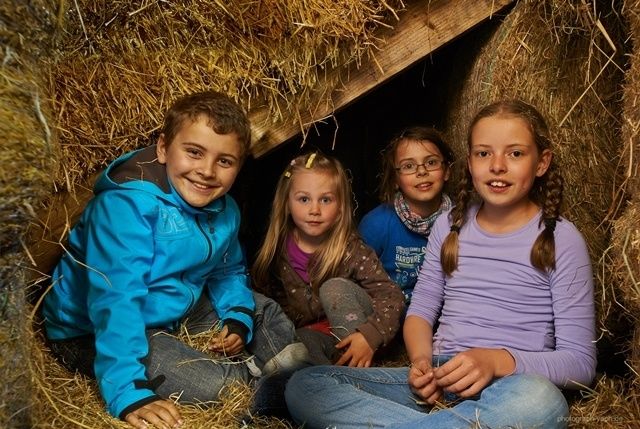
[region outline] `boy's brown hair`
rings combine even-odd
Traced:
[[[241,146],[241,159],[244,160],[248,153],[251,141],[251,132],[249,120],[243,108],[228,96],[217,91],[204,91],[181,97],[174,102],[165,114],[162,130],[166,144],[169,146],[187,120],[195,121],[202,117],[206,118],[208,126],[217,133],[223,135],[236,133]]]

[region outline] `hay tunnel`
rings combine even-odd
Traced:
[[[637,50],[640,2],[580,1],[454,2],[468,11],[476,7],[494,11],[475,21],[470,32],[438,50],[467,29],[450,30],[450,21],[464,21],[444,1],[276,1],[94,1],[14,0],[0,4],[0,129],[5,139],[1,150],[0,346],[0,373],[5,381],[0,389],[0,427],[106,428],[127,426],[106,415],[93,383],[65,372],[49,356],[31,322],[33,300],[28,299],[29,291],[47,286],[46,274],[59,255],[66,231],[89,198],[92,176],[120,153],[152,143],[164,109],[180,94],[207,88],[218,89],[237,97],[251,113],[255,132],[254,153],[260,157],[246,164],[236,194],[250,223],[259,224],[269,209],[250,199],[253,192],[267,198],[283,162],[304,141],[300,135],[342,158],[352,170],[361,215],[375,203],[376,172],[371,170],[378,151],[390,135],[410,119],[445,128],[460,154],[466,122],[479,106],[498,96],[520,96],[538,105],[551,123],[567,185],[565,214],[578,225],[589,243],[597,284],[600,378],[586,395],[573,401],[571,427],[630,428],[640,423],[638,392],[640,377],[639,271],[638,120],[637,106],[638,71]],[[241,385],[228,391],[221,404],[205,410],[184,407],[189,427],[236,427],[235,417],[248,404],[249,392]],[[415,51],[415,58],[398,48],[409,33],[416,37],[415,46],[433,45],[429,51]],[[288,427],[288,423],[268,418],[256,422],[256,427]],[[371,108],[386,103],[400,111],[394,115]],[[332,114],[326,124],[309,125]],[[474,25],[491,14],[489,24]],[[445,32],[453,32],[451,39],[440,39]]]

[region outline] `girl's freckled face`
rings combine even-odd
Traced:
[[[470,152],[468,166],[473,182],[474,187],[481,197],[484,209],[515,210],[521,208],[528,209],[532,202],[529,195],[535,179],[545,174],[551,159],[551,153],[548,149],[540,153],[535,143],[533,135],[524,119],[513,117],[493,117],[481,118],[475,125],[472,131]]]

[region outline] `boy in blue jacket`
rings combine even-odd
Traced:
[[[251,291],[238,236],[240,217],[237,204],[227,195],[249,150],[250,130],[248,119],[239,105],[226,96],[216,92],[202,92],[180,98],[167,112],[157,145],[126,154],[114,161],[99,178],[94,189],[95,194],[69,235],[69,247],[52,273],[53,286],[44,299],[43,312],[47,337],[52,350],[68,368],[96,378],[109,412],[138,428],[145,428],[148,422],[160,428],[177,427],[182,424],[180,413],[168,396],[177,393],[179,402],[192,403],[216,400],[222,388],[236,380],[251,381],[255,377],[293,368],[306,359],[306,348],[296,340],[294,327],[275,302]],[[186,345],[175,337],[181,324],[191,335],[221,327],[221,332],[209,345],[210,350],[231,356],[240,354],[245,347],[254,357],[240,364],[213,361],[211,357]]]

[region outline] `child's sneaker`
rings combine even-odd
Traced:
[[[277,373],[288,372],[292,372],[303,367],[310,365],[309,360],[309,353],[303,342],[297,342],[288,345],[275,356],[268,361],[264,366],[262,370],[262,376],[268,376]]]

